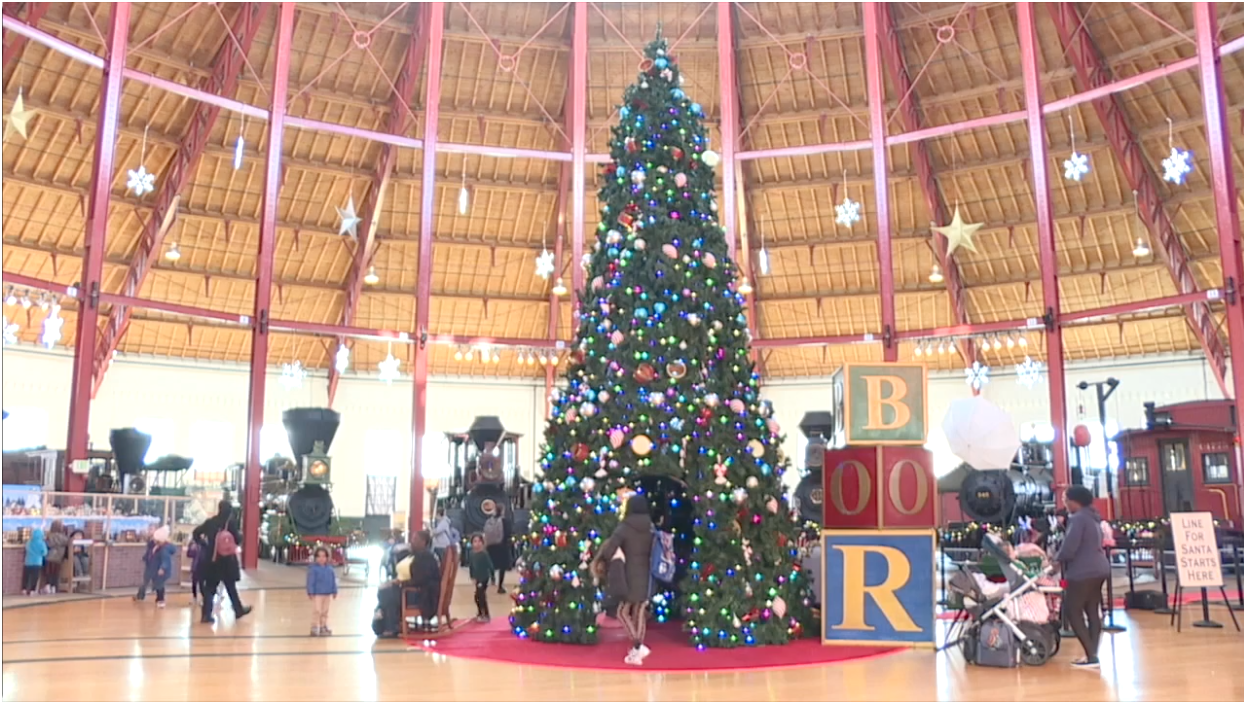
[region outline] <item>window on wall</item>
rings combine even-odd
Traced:
[[[48,443],[49,423],[48,413],[45,409],[30,407],[6,408],[10,416],[3,420],[3,450],[8,451],[45,447]]]
[[[1149,462],[1147,458],[1141,457],[1135,457],[1126,459],[1125,468],[1125,485],[1134,487],[1147,486],[1149,483]]]
[[[260,431],[260,461],[265,462],[278,454],[285,457],[293,458],[293,453],[290,447],[288,436],[283,425],[264,425]]]
[[[151,436],[151,443],[144,458],[144,463],[151,463],[157,459],[175,453],[176,437],[176,423],[173,419],[161,418],[146,418],[138,421],[135,425],[136,429]]]
[[[235,428],[232,423],[220,421],[200,421],[192,424],[190,433],[191,447],[191,456],[194,460],[193,468],[196,472],[221,471],[236,463],[243,462],[243,456],[236,451],[236,441]]]
[[[1228,483],[1231,481],[1229,457],[1228,453],[1207,453],[1202,456],[1203,477],[1205,483]]]

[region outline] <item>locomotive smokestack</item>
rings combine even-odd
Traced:
[[[136,473],[143,468],[145,456],[152,442],[151,436],[132,428],[115,429],[110,432],[110,444],[120,475],[126,475]]]
[[[283,412],[283,423],[286,429],[290,445],[296,461],[301,462],[302,457],[312,452],[317,442],[322,443],[322,449],[325,454],[328,452],[340,423],[340,414],[332,409],[322,408],[293,408]]]
[[[468,431],[469,436],[478,450],[483,451],[486,446],[499,442],[505,433],[504,427],[497,416],[477,416]]]

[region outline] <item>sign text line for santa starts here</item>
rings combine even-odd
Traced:
[[[1220,554],[1214,529],[1213,514],[1205,512],[1196,513],[1171,513],[1172,534],[1177,558],[1177,567],[1180,583],[1184,588],[1205,588],[1222,586],[1222,576]]]

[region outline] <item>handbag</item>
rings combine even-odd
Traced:
[[[608,597],[626,600],[629,594],[629,587],[626,570],[626,561],[624,553],[619,548],[614,554],[609,564],[607,573],[606,592]]]

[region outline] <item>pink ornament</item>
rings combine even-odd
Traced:
[[[667,257],[672,258],[677,258],[678,254],[677,248],[672,244],[667,243],[662,246],[662,251]]]
[[[767,424],[769,431],[773,434],[780,434],[780,426],[777,421],[773,419],[769,419]]]
[[[620,429],[612,429],[609,434],[610,445],[615,449],[619,448],[625,440],[624,432]]]
[[[731,410],[737,414],[742,414],[745,409],[745,405],[743,401],[737,398],[731,400],[729,404]]]
[[[577,421],[578,416],[578,412],[577,408],[571,407],[566,413],[566,420],[569,422],[573,422]]]
[[[624,341],[625,337],[623,333],[619,330],[614,330],[610,337],[611,342],[616,345],[620,344]]]
[[[604,284],[603,277],[597,275],[592,281],[591,285],[593,290],[598,290],[603,287]]]
[[[685,187],[687,183],[687,176],[683,173],[677,173],[674,177],[675,184],[679,187]]]
[[[774,598],[772,606],[773,612],[779,617],[784,617],[787,611],[787,606],[783,598],[779,596]]]
[[[712,253],[705,253],[703,260],[705,265],[706,266],[711,269],[715,268],[717,264],[717,261],[715,257]]]

